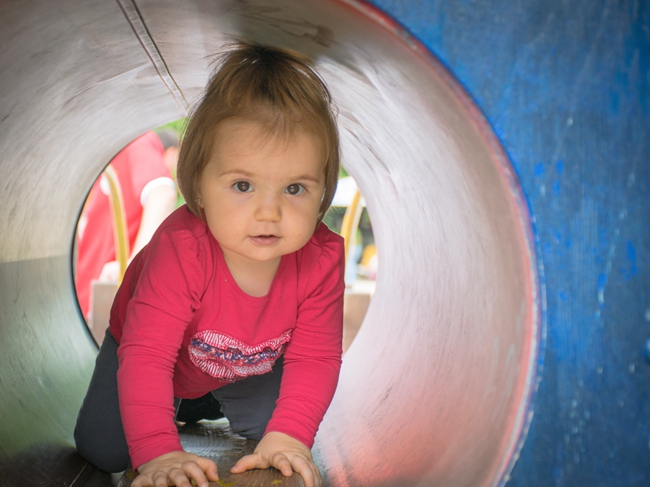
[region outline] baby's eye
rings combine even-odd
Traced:
[[[290,184],[285,190],[285,192],[291,195],[298,195],[302,194],[305,190],[303,186],[299,184]]]
[[[245,181],[239,181],[235,183],[234,182],[233,186],[236,190],[243,193],[252,191],[252,186],[249,182]]]

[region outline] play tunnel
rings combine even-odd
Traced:
[[[615,281],[617,247],[634,254],[635,268],[628,268],[627,302],[642,308],[643,276],[648,246],[648,222],[626,233],[626,218],[609,222],[609,209],[638,211],[648,206],[635,192],[648,183],[648,171],[637,164],[648,144],[638,132],[636,152],[622,152],[625,180],[618,190],[616,176],[596,154],[593,180],[562,183],[562,175],[572,169],[565,146],[573,123],[583,128],[583,140],[591,140],[594,123],[579,125],[583,96],[576,86],[559,128],[550,108],[540,106],[554,97],[538,91],[538,103],[525,97],[518,83],[545,83],[512,49],[526,44],[529,55],[536,46],[526,29],[540,28],[534,15],[545,3],[531,1],[508,14],[489,1],[451,7],[437,1],[367,3],[354,0],[188,0],[44,1],[2,2],[0,40],[0,342],[0,485],[100,485],[100,479],[73,451],[72,430],[98,352],[75,303],[72,275],[74,231],[83,202],[96,177],[115,154],[141,133],[183,116],[199,97],[222,45],[239,38],[295,49],[314,59],[338,106],[344,166],[357,181],[367,203],[380,261],[377,288],[360,332],[345,357],[339,387],[317,437],[314,452],[328,486],[460,486],[551,485],[545,479],[587,479],[589,425],[610,406],[584,406],[603,390],[618,386],[616,400],[635,405],[633,445],[649,431],[637,414],[647,413],[648,394],[634,385],[649,373],[616,331],[608,337],[625,364],[624,379],[616,377],[617,362],[601,349],[596,354],[608,380],[593,386],[589,360],[562,359],[559,352],[574,348],[574,327],[592,324],[581,316],[607,312],[604,286]],[[617,190],[589,204],[600,219],[593,224],[596,257],[610,256],[609,273],[597,279],[593,307],[573,300],[571,320],[562,305],[574,298],[572,286],[593,276],[579,249],[560,254],[556,247],[584,232],[560,193],[572,184],[579,190],[570,201],[587,201],[591,189],[609,178]],[[637,56],[637,99],[618,101],[619,107],[642,100],[636,119],[648,121],[646,59]],[[648,478],[648,468],[633,454],[626,464],[634,483]],[[556,4],[554,15],[541,15],[550,34],[561,18],[575,18]],[[546,326],[551,327],[560,322],[549,341],[551,360],[548,372],[542,368]],[[583,397],[572,393],[575,361],[583,384]],[[648,15],[646,4],[627,25],[637,26]],[[574,426],[564,416],[582,428],[576,463]],[[582,68],[585,77],[601,54],[594,52]],[[513,470],[520,454],[531,475]],[[544,59],[532,59],[533,66],[553,72]],[[554,268],[547,277],[541,272],[546,256]],[[617,405],[622,414],[612,429],[628,419],[626,407]],[[506,71],[510,73],[498,97],[494,91]],[[602,20],[620,26],[624,22],[613,14]],[[554,388],[543,391],[545,372]],[[650,311],[643,311],[638,323],[650,320]],[[538,427],[532,419],[534,411],[542,411]],[[603,336],[583,331],[593,343]],[[587,153],[579,153],[574,162],[579,167]],[[401,21],[422,43],[388,14]],[[620,448],[609,459],[615,464]]]

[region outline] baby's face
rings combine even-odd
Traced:
[[[209,229],[220,244],[229,265],[249,265],[259,262],[269,263],[303,247],[311,237],[315,229],[325,182],[323,151],[316,138],[298,130],[293,138],[287,142],[261,132],[259,125],[251,121],[230,120],[221,123],[209,160],[203,171],[199,185],[200,205],[204,212]]]

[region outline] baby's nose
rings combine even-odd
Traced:
[[[259,204],[257,205],[255,217],[259,220],[274,221],[279,221],[282,213],[281,210],[280,198],[271,194],[269,195],[263,195],[260,199]]]

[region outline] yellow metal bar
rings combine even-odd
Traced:
[[[344,239],[345,257],[346,264],[348,262],[349,250],[356,238],[356,233],[359,223],[362,210],[361,201],[361,194],[358,188],[357,188],[350,204],[346,210],[342,221],[341,230],[341,235]]]
[[[111,210],[113,221],[116,260],[118,261],[120,269],[118,283],[120,283],[128,265],[128,259],[130,251],[129,244],[126,218],[120,184],[115,170],[109,164],[103,172],[109,184],[110,192],[109,197],[111,204]]]

